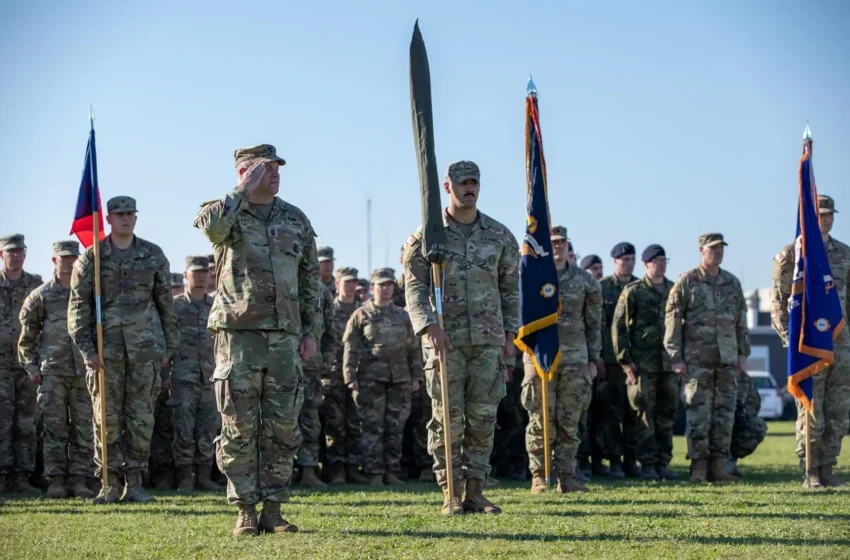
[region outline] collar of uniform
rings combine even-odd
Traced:
[[[268,218],[268,224],[274,223],[285,213],[286,209],[283,200],[276,196],[273,201],[271,211]],[[245,209],[249,214],[262,221],[264,218],[253,211],[252,204],[246,201]]]
[[[11,283],[7,277],[5,268],[0,270],[0,287],[9,287],[10,283]],[[21,276],[18,280],[22,282],[27,282],[27,274],[25,270]]]
[[[704,267],[700,264],[698,268],[698,274],[701,282],[707,282],[707,273]],[[724,284],[725,282],[723,271],[722,267],[718,272],[716,282],[716,284]]]
[[[60,280],[55,273],[51,278],[48,283],[48,289],[61,292],[66,291],[70,292],[70,288],[64,288],[61,284]]]
[[[624,287],[629,284],[639,279],[633,275],[629,276],[631,277],[625,281],[621,282],[616,274],[612,274],[608,277],[611,278],[614,284],[619,287]]]
[[[645,275],[641,281],[644,286],[654,291],[655,287],[648,275]],[[662,285],[666,288],[669,282],[666,275],[663,280]]]
[[[489,229],[491,225],[489,218],[479,210],[477,216],[476,221],[472,224],[477,224],[482,229]],[[443,226],[456,231],[456,220],[450,217],[446,208],[443,211]]]
[[[132,244],[127,248],[132,250],[136,257],[144,257],[148,256],[148,251],[142,244],[138,236],[134,234]],[[114,249],[114,246],[110,235],[106,237],[102,245],[102,257],[109,257]]]

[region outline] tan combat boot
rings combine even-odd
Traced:
[[[328,477],[331,485],[341,485],[345,484],[346,480],[345,474],[344,467],[342,463],[337,462],[330,465],[327,470],[329,471]]]
[[[534,494],[539,494],[548,492],[548,486],[545,477],[544,473],[535,472],[532,476],[531,493]]]
[[[376,474],[371,476],[369,483],[370,486],[383,487],[384,485],[384,474]]]
[[[436,477],[433,471],[433,467],[426,467],[421,469],[419,478],[419,482],[436,482]]]
[[[178,492],[190,492],[194,490],[194,474],[192,466],[184,466],[179,468],[177,477],[178,481],[178,486],[177,488]]]
[[[320,480],[316,473],[315,467],[302,467],[302,473],[300,482],[302,486],[310,487],[318,489],[327,489],[327,484]]]
[[[465,512],[461,500],[461,490],[462,486],[461,481],[455,481],[454,488],[454,497],[449,494],[448,486],[442,487],[444,498],[444,502],[440,513],[445,516],[454,515],[461,515]]]
[[[481,512],[489,514],[498,514],[502,512],[500,508],[485,498],[483,494],[484,480],[480,479],[470,478],[465,480],[465,498],[462,504],[465,512]]]
[[[142,476],[140,472],[125,473],[125,486],[124,491],[121,497],[121,502],[138,503],[153,503],[157,501],[141,486]]]
[[[108,475],[108,487],[102,487],[93,501],[93,505],[112,504],[119,502],[120,494],[119,481],[116,473],[110,471]]]
[[[85,482],[85,478],[81,476],[71,476],[68,480],[68,488],[71,494],[75,497],[87,499],[92,499],[95,495],[88,487]]]
[[[265,501],[259,519],[257,526],[259,531],[269,533],[293,533],[298,532],[298,527],[289,523],[281,517],[280,508],[280,502]]]
[[[839,487],[844,485],[842,481],[834,474],[832,465],[824,465],[819,467],[820,480],[823,485],[829,487]]]
[[[18,472],[14,474],[13,484],[11,490],[12,492],[19,493],[30,496],[41,496],[41,490],[29,484],[30,472]]]
[[[802,488],[815,489],[823,487],[819,471],[818,467],[813,467],[806,472],[802,486],[804,487]]]
[[[348,464],[345,471],[346,477],[347,482],[355,484],[368,484],[370,480],[361,474],[357,465]]]
[[[67,491],[65,486],[64,477],[50,477],[50,481],[46,495],[48,499],[59,499],[67,497]]]
[[[725,483],[738,482],[740,479],[728,473],[725,467],[725,458],[721,456],[715,456],[711,458],[708,475],[708,480],[717,483]]]
[[[209,466],[200,466],[196,467],[197,485],[201,490],[206,490],[219,491],[223,489],[223,487],[211,479],[212,468]]]
[[[581,492],[590,492],[586,485],[578,480],[575,475],[565,474],[558,477],[558,490],[560,493]]]
[[[258,533],[258,523],[255,506],[252,504],[237,504],[239,512],[238,513],[235,527],[232,532],[232,536],[256,536]]]
[[[697,484],[704,483],[707,478],[708,459],[692,459],[691,464],[690,483]]]
[[[384,476],[384,483],[387,485],[397,486],[398,485],[405,485],[405,482],[392,473],[386,473]]]

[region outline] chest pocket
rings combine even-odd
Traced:
[[[147,258],[139,258],[124,263],[121,267],[122,271],[122,279],[127,278],[131,286],[145,293],[152,291],[154,282],[155,270],[153,259]]]
[[[67,324],[67,298],[61,294],[48,293],[44,297],[44,318],[45,324],[49,324],[55,326],[62,326]]]
[[[273,247],[276,253],[283,254],[295,259],[300,259],[303,253],[303,244],[300,235],[293,229],[283,224],[275,224],[268,226],[268,235],[270,247]]]

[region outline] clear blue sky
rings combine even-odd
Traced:
[[[820,192],[834,195],[839,211],[833,235],[850,241],[850,3],[771,1],[721,2],[266,2],[258,0],[236,9],[236,2],[147,2],[125,7],[123,2],[5,2],[0,9],[0,168],[2,172],[2,233],[24,232],[29,246],[27,268],[48,275],[51,242],[68,237],[83,164],[90,101],[95,107],[100,182],[103,199],[120,194],[135,196],[139,207],[138,234],[162,246],[177,271],[188,254],[209,252],[209,242],[191,225],[200,202],[220,197],[234,186],[233,148],[271,142],[289,163],[282,171],[281,196],[309,214],[321,242],[335,247],[339,264],[366,268],[365,200],[373,200],[373,266],[395,265],[399,247],[420,222],[418,183],[409,112],[408,46],[414,20],[419,17],[431,63],[438,162],[442,170],[453,159],[473,159],[482,169],[481,209],[523,235],[525,213],[524,90],[530,72],[538,86],[553,222],[565,224],[580,254],[599,253],[611,271],[608,253],[615,242],[660,243],[667,247],[672,278],[697,263],[697,235],[721,230],[730,244],[724,266],[743,279],[745,289],[769,286],[773,255],[793,237],[800,136],[808,120],[814,133],[814,159]]]

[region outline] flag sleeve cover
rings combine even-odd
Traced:
[[[419,172],[422,215],[422,253],[429,262],[441,264],[445,257],[446,236],[442,219],[442,210],[439,178],[436,163],[429,64],[424,41],[419,28],[417,19],[410,46],[410,92],[411,108],[415,145]]]
[[[545,162],[538,116],[536,96],[532,93],[526,98],[526,156],[527,178],[527,216],[526,233],[521,245],[519,269],[519,303],[520,325],[515,344],[532,362],[539,376],[551,379],[561,359],[557,326],[559,311],[559,285],[550,236],[550,220],[548,208]]]
[[[78,195],[74,219],[70,233],[75,234],[85,248],[92,247],[94,235],[94,213],[98,212],[99,240],[105,239],[102,211],[100,212],[101,204],[97,176],[96,146],[95,141],[95,132],[92,125],[87,145],[84,167]]]
[[[845,326],[838,295],[833,279],[819,227],[816,188],[810,150],[806,150],[801,159],[799,171],[799,194],[797,224],[795,240],[795,260],[791,294],[789,299],[788,390],[809,412],[813,411],[812,391],[813,387],[812,376],[834,362],[833,343]]]

